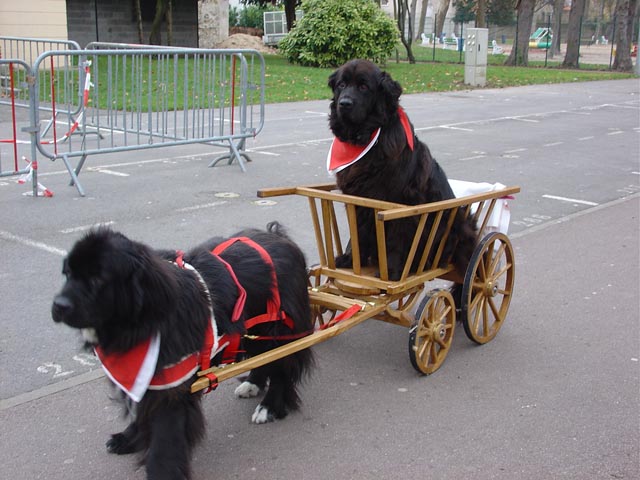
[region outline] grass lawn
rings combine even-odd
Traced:
[[[404,93],[420,93],[429,92],[467,90],[473,88],[464,84],[464,64],[459,62],[459,53],[451,50],[436,49],[438,62],[431,62],[432,49],[422,47],[416,65],[390,59],[383,68],[403,86]],[[274,103],[309,100],[329,99],[331,94],[327,85],[328,76],[335,69],[325,68],[302,67],[289,64],[284,58],[277,55],[265,55],[266,72],[265,77],[266,103]],[[580,70],[570,70],[553,67],[542,68],[537,62],[528,67],[506,67],[502,65],[506,57],[502,55],[490,55],[488,60],[486,88],[495,88],[536,84],[560,83],[629,78],[634,78],[633,74],[594,70],[602,67],[582,65]]]

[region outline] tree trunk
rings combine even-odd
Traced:
[[[573,0],[570,15],[567,33],[567,45],[565,57],[562,66],[566,68],[579,68],[579,57],[580,43],[581,27],[585,6],[586,0]]]
[[[296,0],[288,0],[283,3],[285,3],[285,14],[287,25],[288,32],[291,31],[295,26],[296,17],[295,13],[296,7]]]
[[[528,54],[529,38],[531,34],[534,12],[536,0],[520,0],[517,4],[517,35],[512,49],[509,56],[503,64],[507,66],[528,65]]]
[[[138,43],[144,43],[144,37],[141,8],[140,0],[135,0],[134,3],[137,27],[138,39]]]
[[[477,0],[477,7],[475,23],[477,28],[487,28],[486,17],[487,4],[487,0]]]
[[[616,7],[616,33],[615,44],[616,52],[614,62],[612,68],[617,71],[632,71],[633,67],[632,59],[630,55],[631,41],[633,33],[633,20],[637,4],[637,0],[618,0]]]
[[[401,37],[401,41],[405,47],[408,59],[410,64],[415,64],[415,58],[412,52],[413,28],[413,20],[411,17],[411,12],[408,4],[408,0],[396,0],[397,4],[397,10],[398,14],[397,18],[397,22]]]
[[[417,11],[417,0],[412,0],[410,10],[410,19],[412,23],[412,30],[415,34],[415,22]],[[415,39],[419,39],[419,34],[418,34],[413,38]]]
[[[422,0],[421,4],[419,24],[418,30],[416,39],[417,38],[421,38],[422,34],[426,33],[424,32],[425,26],[426,16],[428,5],[428,1],[430,0]]]
[[[560,54],[561,52],[560,48],[561,44],[561,35],[562,15],[564,4],[564,0],[554,0],[553,13],[552,32],[553,30],[552,44],[549,50],[549,54],[550,58],[553,58],[555,54]]]
[[[149,40],[149,43],[153,45],[161,45],[162,41],[161,34],[161,28],[162,22],[165,17],[168,4],[169,0],[156,0],[156,9],[154,19],[152,23]]]
[[[173,39],[173,0],[168,0],[168,4],[166,12],[167,36],[167,45],[171,46],[174,44]]]
[[[435,6],[434,10],[436,23],[435,26],[435,33],[438,38],[442,33],[444,24],[450,1],[448,0],[438,0]]]

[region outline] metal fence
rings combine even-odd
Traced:
[[[61,159],[80,195],[85,195],[78,177],[88,156],[99,153],[107,153],[200,143],[223,148],[227,151],[210,162],[211,167],[222,161],[237,161],[242,171],[246,171],[245,161],[250,161],[245,150],[246,140],[258,134],[264,126],[264,89],[265,67],[263,57],[255,50],[199,49],[106,43],[91,43],[83,50],[77,49],[73,42],[66,42],[63,49],[40,51],[40,45],[51,41],[37,40],[37,45],[29,46],[31,40],[0,36],[0,41],[10,38],[13,52],[19,47],[21,52],[40,52],[33,62],[20,60],[21,70],[12,74],[18,78],[17,86],[11,87],[12,97],[0,94],[0,103],[12,106],[14,129],[17,121],[15,107],[29,107],[29,126],[25,130],[35,132],[31,157],[34,167],[36,152],[52,160]],[[17,137],[6,141],[18,145]],[[19,87],[29,84],[31,90]]]
[[[33,196],[38,196],[37,165],[35,158],[37,131],[29,126],[34,125],[34,117],[31,109],[18,112],[20,105],[20,96],[27,99],[35,97],[34,76],[30,66],[27,62],[17,59],[0,59],[0,100],[2,104],[3,114],[0,120],[0,125],[7,126],[6,130],[2,129],[3,134],[7,131],[6,137],[0,135],[0,177],[21,176],[21,183],[32,182]],[[4,111],[8,111],[8,115],[4,116]],[[48,190],[42,193],[47,194]]]

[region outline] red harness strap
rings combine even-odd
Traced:
[[[272,298],[267,301],[266,309],[266,313],[246,320],[245,325],[247,330],[257,325],[268,322],[281,321],[292,330],[294,329],[294,322],[285,312],[281,310],[281,301],[279,293],[276,271],[271,257],[265,249],[257,243],[247,237],[234,237],[218,245],[211,253],[216,256],[227,265],[219,256],[222,252],[232,245],[237,242],[241,242],[251,247],[259,253],[264,262],[270,266],[271,274],[271,286]],[[232,271],[229,265],[228,268],[239,288],[242,288]]]

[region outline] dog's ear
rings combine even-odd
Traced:
[[[145,323],[155,321],[175,308],[175,301],[176,293],[180,291],[175,277],[172,273],[172,268],[169,262],[156,255],[144,245],[136,258],[137,266],[131,277],[131,282],[129,286],[134,302],[133,308],[134,320]]]
[[[338,70],[336,70],[329,76],[328,80],[328,84],[329,88],[333,91],[336,85],[338,74]]]
[[[391,76],[386,72],[381,72],[379,86],[390,109],[393,110],[397,109],[399,102],[399,98],[402,93],[402,87],[397,81],[393,80]]]

